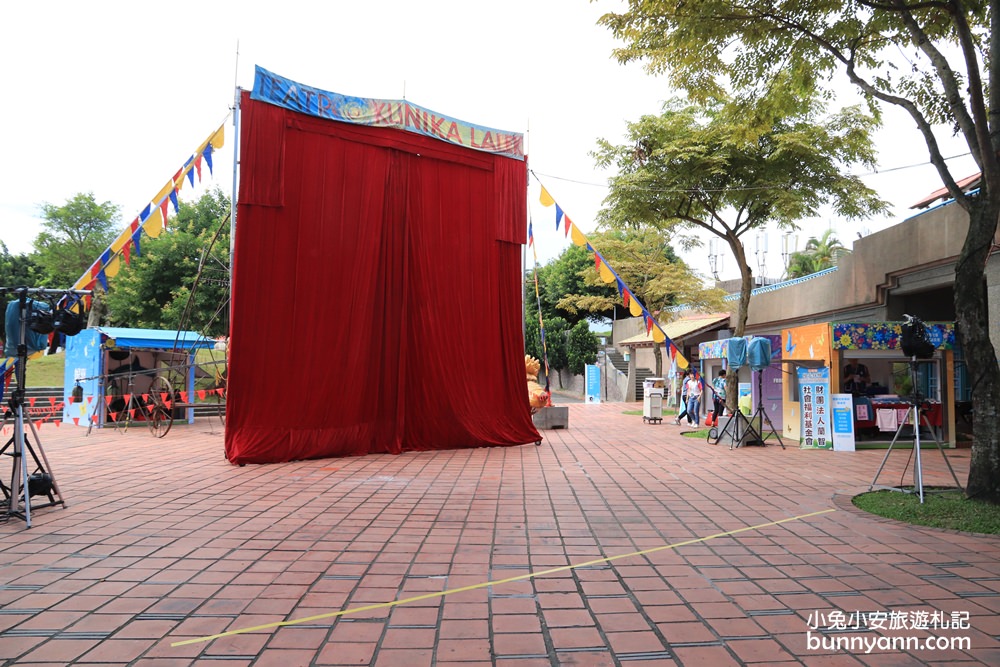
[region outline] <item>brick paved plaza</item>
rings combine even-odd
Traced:
[[[0,526],[0,660],[16,665],[270,666],[539,667],[553,665],[815,665],[1000,664],[1000,538],[910,527],[853,510],[849,496],[866,489],[885,452],[836,453],[770,446],[731,449],[683,437],[674,425],[650,425],[612,405],[570,405],[570,429],[544,432],[544,444],[235,467],[225,461],[219,421],[204,419],[154,440],[145,429],[93,431],[45,423],[39,435],[69,506],[36,510],[31,530],[15,517]],[[852,652],[810,647],[808,638],[928,637],[921,627],[838,629],[830,614],[838,610],[908,618],[967,618],[969,629],[933,631],[944,637],[969,637],[970,649]],[[924,450],[925,483],[945,484],[950,480],[937,451]],[[898,480],[909,451],[894,451],[882,480]],[[967,475],[969,451],[948,453],[961,481]]]

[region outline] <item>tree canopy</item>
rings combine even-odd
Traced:
[[[109,202],[97,203],[93,193],[79,193],[60,206],[47,203],[41,205],[43,231],[34,240],[35,255],[34,259],[42,269],[42,286],[57,289],[70,288],[109,245],[116,234],[120,216],[118,206]]]
[[[961,3],[950,0],[928,2],[853,0],[830,2],[823,0],[698,0],[629,0],[625,11],[605,14],[600,20],[624,45],[614,53],[621,62],[640,61],[698,102],[712,101],[732,90],[742,98],[755,98],[780,113],[791,113],[816,96],[833,98],[836,82],[851,82],[867,100],[871,117],[878,121],[881,105],[894,105],[909,114],[947,191],[970,216],[967,237],[956,263],[955,296],[957,327],[973,386],[974,440],[967,493],[1000,501],[1000,365],[990,336],[988,298],[984,277],[1000,215],[1000,76],[1000,1]],[[943,129],[962,137],[981,171],[980,188],[966,194],[958,185],[940,149],[937,133]]]
[[[179,211],[168,228],[158,238],[145,240],[141,245],[141,255],[132,257],[130,266],[122,268],[112,283],[106,298],[109,321],[119,326],[174,330],[181,328],[198,331],[208,335],[219,335],[227,332],[229,231],[228,221],[229,199],[217,188],[192,204],[180,201]]]

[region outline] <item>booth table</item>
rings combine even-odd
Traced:
[[[865,430],[887,432],[894,432],[900,423],[905,420],[910,404],[896,396],[879,396],[873,397],[855,396],[854,401],[855,423],[856,430],[860,432]],[[935,430],[935,434],[939,436],[942,425],[942,404],[937,401],[923,401],[921,409],[921,424],[924,424],[923,418]]]

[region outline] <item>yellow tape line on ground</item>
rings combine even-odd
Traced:
[[[396,606],[428,599],[529,579],[583,567],[606,563],[626,558],[646,555],[661,551],[704,542],[710,540],[756,530],[837,511],[833,508],[724,532],[659,547],[544,570],[492,581],[417,596],[383,603],[379,603],[286,621],[275,622],[172,643],[170,647],[176,647],[205,642],[221,638],[275,628],[284,627],[351,614]]]

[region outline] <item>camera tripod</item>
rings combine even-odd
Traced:
[[[869,487],[869,491],[873,490],[886,464],[894,446],[908,422],[913,425],[913,452],[914,468],[913,473],[914,487],[913,491],[908,491],[900,486],[896,487],[879,486],[879,488],[907,493],[918,493],[921,505],[924,501],[924,493],[920,435],[921,423],[926,425],[952,476],[958,490],[963,489],[944,451],[942,444],[936,435],[926,415],[925,401],[917,391],[917,357],[911,357],[910,366],[912,384],[914,392],[913,396],[909,397],[906,416],[899,424],[896,432],[876,473]],[[908,459],[906,468],[910,464]],[[906,471],[904,466],[904,476]]]
[[[731,436],[730,449],[738,447],[751,445],[766,446],[765,436],[773,434],[781,447],[785,449],[779,433],[775,429],[763,406],[762,382],[763,368],[757,372],[757,406],[755,410],[750,416],[746,416],[738,409],[733,413],[721,431],[717,432],[714,428],[709,431],[708,441],[712,444],[716,444],[726,435]],[[759,428],[754,426],[754,422],[759,418]],[[765,421],[769,430],[765,432],[764,427]]]
[[[31,528],[32,496],[44,496],[48,501],[34,504],[34,509],[66,504],[60,492],[35,427],[25,408],[25,390],[26,368],[28,353],[26,341],[29,309],[28,294],[41,296],[67,293],[61,290],[31,289],[22,288],[0,290],[0,294],[12,292],[18,296],[19,325],[16,361],[14,368],[16,387],[12,392],[4,416],[4,423],[12,416],[14,423],[14,434],[0,449],[0,456],[11,456],[13,463],[9,487],[0,479],[0,489],[8,506],[7,511],[8,516],[15,516],[25,521],[26,527]],[[27,436],[26,426],[33,436],[34,446]],[[34,469],[29,473],[29,468],[33,463]]]

